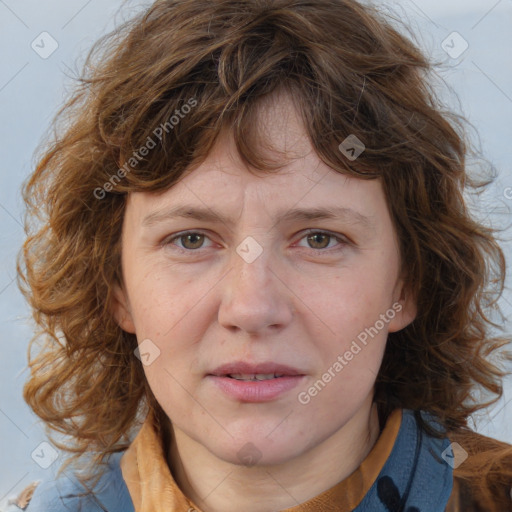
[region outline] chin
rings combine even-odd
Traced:
[[[226,462],[240,466],[253,467],[283,464],[299,456],[304,450],[302,446],[299,450],[300,445],[299,440],[292,436],[283,436],[270,440],[264,435],[247,435],[243,436],[238,436],[231,440],[225,445],[216,444],[208,447],[213,454],[218,458]]]

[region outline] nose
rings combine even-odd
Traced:
[[[274,333],[288,325],[293,317],[292,293],[287,286],[284,277],[271,268],[271,255],[265,250],[258,258],[250,263],[246,261],[236,253],[233,254],[231,270],[222,282],[222,296],[219,308],[218,317],[219,324],[231,331],[243,331],[250,334],[264,335]]]

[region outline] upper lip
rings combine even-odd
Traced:
[[[248,375],[263,374],[271,374],[288,375],[292,376],[297,375],[305,375],[301,371],[295,368],[285,365],[272,362],[264,362],[255,364],[251,364],[243,361],[238,361],[230,363],[224,364],[211,371],[210,375],[219,376],[234,374],[244,374]]]

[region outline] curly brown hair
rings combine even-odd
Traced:
[[[444,108],[429,84],[434,67],[411,40],[398,32],[393,23],[375,9],[350,0],[161,0],[96,43],[89,54],[77,87],[55,118],[56,136],[42,148],[36,169],[24,185],[23,193],[27,206],[27,238],[18,260],[19,285],[32,307],[38,330],[29,348],[30,378],[24,387],[24,399],[51,430],[70,436],[71,441],[54,441],[71,453],[73,461],[90,451],[98,464],[109,454],[127,448],[133,428],[148,411],[164,422],[165,416],[149,388],[139,359],[133,355],[138,340],[118,326],[111,312],[114,284],[121,284],[120,235],[127,194],[136,191],[165,191],[206,158],[222,129],[232,130],[240,156],[253,168],[270,171],[278,169],[281,163],[263,158],[254,116],[263,97],[283,89],[291,94],[316,153],[331,169],[363,179],[381,179],[400,245],[403,274],[417,302],[418,316],[401,332],[390,333],[375,390],[381,421],[396,407],[432,412],[449,431],[464,432],[469,415],[497,400],[502,394],[501,379],[506,373],[488,358],[511,340],[492,336],[492,316],[504,287],[505,261],[494,231],[472,218],[463,195],[484,185],[469,178],[465,160],[469,146],[462,121]],[[353,162],[340,153],[339,144],[353,133],[367,146],[363,154]],[[472,396],[476,388],[493,396],[483,403]],[[36,339],[45,342],[34,356],[30,353]]]

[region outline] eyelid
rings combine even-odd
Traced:
[[[159,244],[161,247],[165,247],[169,245],[173,245],[178,251],[191,253],[194,252],[199,252],[204,247],[200,247],[199,249],[188,249],[180,247],[173,242],[187,235],[194,234],[199,234],[204,236],[208,240],[212,241],[206,232],[200,229],[195,229],[193,230],[185,230],[165,237]]]
[[[341,247],[334,247],[319,249],[300,247],[321,253],[328,253],[340,250],[345,246],[352,243],[350,239],[344,235],[332,232],[328,230],[316,228],[310,228],[301,232],[301,236],[296,243],[299,242],[311,234],[323,234],[335,239]],[[206,232],[200,229],[196,229],[192,230],[185,230],[166,237],[158,244],[162,247],[170,245],[174,246],[177,251],[184,253],[199,253],[202,249],[206,249],[210,247],[201,247],[197,249],[189,249],[183,248],[173,243],[175,240],[179,240],[181,237],[192,234],[200,234],[213,243],[213,242]]]
[[[329,236],[337,241],[340,245],[345,246],[352,243],[350,239],[344,235],[339,233],[335,233],[328,230],[322,229],[310,228],[304,231],[298,241],[300,241],[309,235],[314,234],[321,234]],[[320,252],[326,253],[342,249],[338,247],[332,247],[325,249],[319,249],[310,248],[308,249]]]

